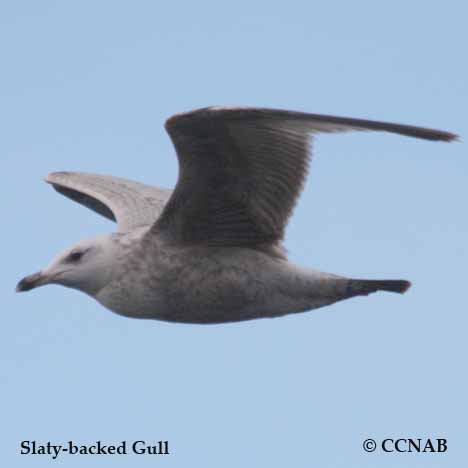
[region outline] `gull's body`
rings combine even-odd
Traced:
[[[216,247],[188,246],[181,248],[154,236],[148,236],[136,244],[122,259],[118,275],[105,287],[96,294],[96,299],[111,310],[130,317],[153,318],[169,321],[201,323],[214,323],[263,317],[271,317],[308,310],[331,303],[346,297],[347,280],[317,271],[303,269],[261,251],[240,247]]]
[[[59,192],[118,223],[118,233],[81,242],[57,257],[46,269],[22,279],[17,288],[21,292],[47,283],[55,283],[82,290],[116,313],[130,317],[194,323],[217,323],[278,316],[309,310],[352,297],[382,290],[403,293],[410,283],[403,280],[369,280],[351,279],[293,265],[287,259],[281,245],[285,227],[305,180],[310,156],[309,139],[314,133],[356,130],[380,130],[431,140],[451,141],[455,135],[442,131],[396,124],[266,109],[206,108],[172,117],[165,125],[176,147],[180,167],[179,180],[173,191],[109,176],[66,172],[52,173],[45,179]]]

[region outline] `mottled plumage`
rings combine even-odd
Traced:
[[[289,263],[280,242],[308,173],[311,136],[318,133],[373,130],[384,131],[430,140],[452,141],[457,135],[442,131],[398,124],[268,109],[214,107],[176,115],[167,120],[166,128],[175,146],[179,163],[179,178],[174,192],[115,177],[71,172],[53,172],[46,179],[57,191],[118,223],[118,233],[81,242],[58,256],[46,269],[20,280],[16,290],[25,291],[44,284],[56,283],[75,288],[89,294],[111,310],[125,316],[194,323],[217,323],[278,316],[305,311],[359,295],[365,295],[380,290],[403,293],[411,284],[404,280],[371,280],[351,279],[300,267]]]

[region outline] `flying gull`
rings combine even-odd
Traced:
[[[179,176],[175,189],[171,191],[112,176],[73,172],[50,173],[45,180],[60,193],[118,223],[116,233],[80,242],[59,255],[44,269],[21,280],[16,291],[27,291],[46,284],[58,284],[77,289],[93,297],[104,306],[122,316],[188,323],[219,323],[278,316],[307,311],[346,299],[379,291],[403,293],[410,287],[409,281],[353,279],[301,267],[289,262],[281,245],[286,225],[305,181],[311,155],[309,144],[314,134],[350,131],[383,131],[434,141],[453,141],[457,135],[443,131],[400,124],[271,109],[210,107],[176,115],[168,119],[165,126],[174,144],[179,162]]]

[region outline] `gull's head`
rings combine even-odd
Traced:
[[[98,237],[80,242],[56,256],[46,268],[24,278],[16,286],[16,292],[28,291],[37,287],[49,284],[58,284],[79,290],[91,295],[95,294],[110,281],[113,270],[119,256],[118,244],[110,235]]]

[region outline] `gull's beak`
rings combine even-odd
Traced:
[[[21,292],[28,291],[37,287],[44,285],[48,283],[48,276],[41,271],[40,271],[28,276],[27,276],[20,280],[16,287],[16,292]]]

